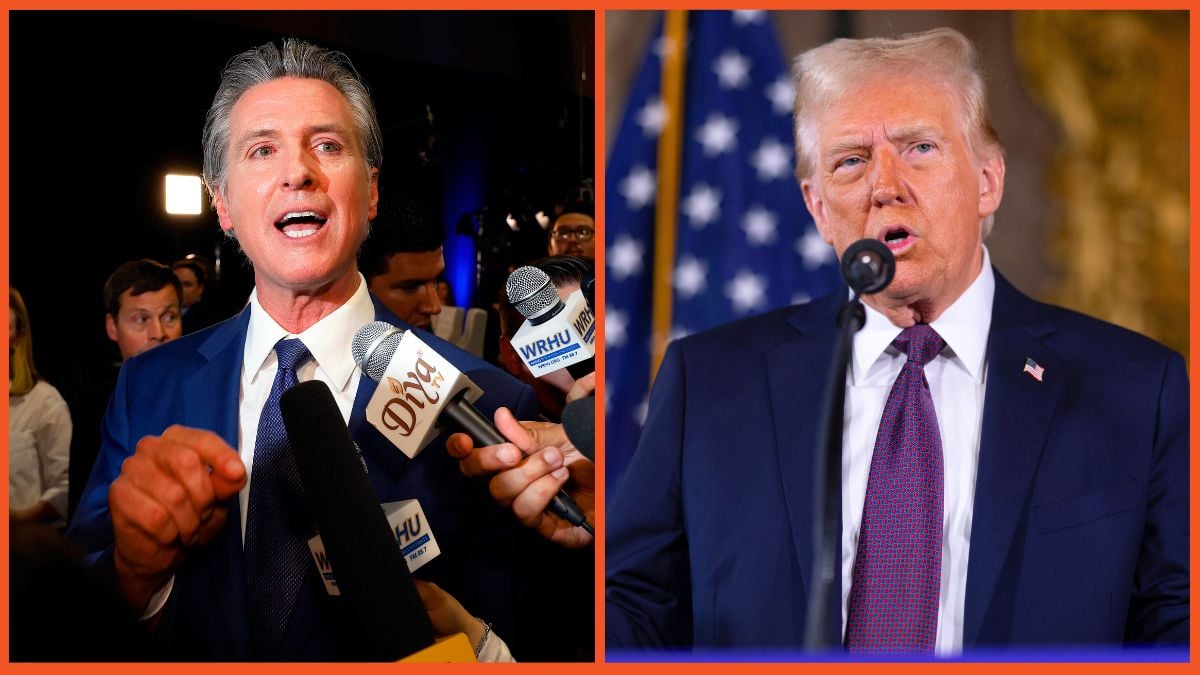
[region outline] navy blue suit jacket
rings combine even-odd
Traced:
[[[1114,645],[1157,642],[1186,643],[1189,629],[1188,388],[1183,358],[1146,338],[1079,314],[1031,301],[997,274],[966,588],[963,648],[1006,645]],[[670,347],[657,377],[639,446],[607,511],[607,631],[609,648],[797,648],[803,644],[808,587],[812,578],[813,473],[816,432],[832,354],[836,311],[846,292],[685,338]],[[830,644],[841,644],[840,602],[830,602]],[[1022,371],[1027,356],[1046,368],[1042,383]]]
[[[237,448],[240,375],[250,309],[225,322],[156,348],[125,363],[102,427],[103,446],[67,536],[111,568],[112,526],[107,490],[141,437],[161,434],[169,425],[178,424],[214,431],[231,446]],[[380,502],[418,498],[440,547],[441,556],[425,565],[416,576],[438,583],[476,614],[495,622],[498,630],[518,631],[510,618],[521,594],[514,542],[520,528],[511,516],[492,501],[485,486],[465,479],[444,448],[444,437],[436,438],[417,458],[409,460],[365,420],[364,410],[376,384],[364,375],[361,379],[348,425],[367,465],[370,481]],[[176,572],[174,586],[157,629],[167,655],[190,659],[243,660],[251,657],[238,499],[231,499],[225,527],[210,543],[190,553]],[[328,597],[313,565],[287,627],[282,650],[292,660],[330,660],[354,657],[354,636],[348,622],[341,619],[340,599]],[[475,405],[489,417],[498,406],[510,407],[519,419],[536,419],[536,399],[533,391],[493,366],[425,332],[420,338],[449,360],[485,392]],[[409,329],[373,297],[377,319]]]

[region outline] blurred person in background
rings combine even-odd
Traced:
[[[568,255],[594,260],[595,256],[595,244],[596,224],[594,218],[594,203],[588,200],[577,199],[568,202],[562,207],[549,232],[548,252],[551,256]]]
[[[67,512],[69,475],[68,471],[72,424],[67,406],[57,389],[40,377],[34,364],[29,314],[19,291],[10,288],[10,390],[9,409],[10,435],[9,452],[10,474],[10,524],[42,523],[59,526],[64,525]]]
[[[181,283],[169,267],[150,259],[143,259],[123,263],[106,281],[103,292],[106,311],[106,331],[109,338],[117,344],[123,361],[182,335],[181,307],[183,296]]]
[[[181,309],[183,334],[188,334],[210,326],[223,318],[204,297],[208,275],[207,266],[197,258],[193,257],[179,260],[172,264],[171,269],[180,282],[182,294]]]
[[[443,232],[415,202],[404,198],[381,200],[378,215],[372,223],[370,232],[359,253],[359,265],[371,291],[389,309],[408,325],[431,331],[431,318],[440,313],[442,305],[436,285],[445,268],[443,253]]]

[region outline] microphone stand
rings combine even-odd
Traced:
[[[835,646],[828,641],[829,610],[835,574],[840,574],[839,536],[841,516],[841,466],[846,378],[854,336],[865,324],[865,312],[858,291],[838,312],[839,327],[825,397],[825,408],[818,437],[814,477],[815,498],[813,540],[814,559],[813,568],[813,581],[809,590],[804,647],[810,651],[827,650]]]

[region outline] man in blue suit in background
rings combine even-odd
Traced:
[[[796,62],[797,176],[814,223],[839,255],[856,239],[878,239],[896,255],[896,277],[883,292],[865,297],[867,324],[855,337],[847,384],[841,469],[840,558],[825,640],[855,652],[955,655],[986,647],[1186,645],[1189,631],[1188,385],[1182,357],[1135,333],[1026,298],[992,268],[984,243],[1004,189],[1003,149],[991,125],[974,47],[956,31],[941,29],[897,39],[838,40],[804,53]],[[803,645],[812,580],[815,440],[843,292],[679,340],[668,350],[658,374],[638,449],[607,511],[607,648],[794,649]]]
[[[69,534],[111,572],[122,597],[156,633],[166,656],[197,659],[329,660],[356,657],[352,622],[343,620],[338,598],[328,597],[308,553],[304,514],[289,513],[274,521],[256,521],[255,513],[271,513],[270,491],[288,491],[288,452],[270,454],[266,420],[276,379],[321,380],[329,387],[362,452],[372,486],[381,502],[418,498],[442,553],[420,570],[511,639],[517,628],[507,622],[520,594],[515,575],[519,559],[510,535],[521,529],[490,499],[484,487],[462,479],[453,460],[437,449],[408,460],[363,418],[375,384],[356,367],[349,350],[354,333],[365,324],[378,319],[409,328],[369,295],[355,258],[377,210],[381,139],[373,103],[347,57],[294,39],[244,52],[228,63],[204,129],[204,175],[223,231],[235,237],[254,267],[256,286],[245,311],[228,321],[126,362],[104,420],[102,449]],[[432,336],[419,336],[485,391],[477,405],[488,415],[500,405],[531,418],[537,409],[533,392],[492,366]],[[298,572],[292,586],[281,580],[290,566]]]

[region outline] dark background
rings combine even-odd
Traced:
[[[532,218],[594,175],[594,12],[10,12],[10,284],[24,295],[31,317],[36,363],[42,375],[62,392],[76,417],[71,469],[72,505],[85,481],[99,441],[96,417],[110,394],[119,352],[105,334],[101,287],[110,273],[124,261],[148,256],[166,264],[194,252],[219,261],[219,281],[208,285],[207,296],[233,312],[242,306],[253,284],[252,272],[232,241],[226,241],[206,201],[201,216],[175,216],[164,213],[163,176],[171,172],[199,175],[202,161],[201,130],[224,64],[236,53],[285,37],[298,37],[347,53],[367,83],[377,107],[384,138],[381,198],[400,193],[419,202],[447,228],[446,270],[459,306],[490,306],[509,266],[545,254],[545,235]],[[527,625],[541,627],[535,634],[505,636],[517,657],[538,660],[592,660],[594,650],[592,552],[531,550],[527,573],[548,593],[522,604]],[[516,233],[503,224],[510,211],[522,224]]]
[[[72,361],[119,360],[118,351],[105,335],[101,288],[108,275],[123,261],[147,256],[167,264],[191,252],[219,259],[220,280],[206,291],[234,312],[252,289],[252,274],[233,242],[226,242],[206,201],[201,216],[175,216],[164,213],[163,175],[172,172],[200,175],[201,130],[224,63],[236,53],[289,35],[347,52],[370,88],[384,133],[381,197],[403,193],[418,200],[447,227],[447,271],[459,306],[484,306],[494,303],[498,271],[544,252],[544,233],[531,227],[533,215],[594,174],[593,13],[587,12],[112,12],[14,12],[10,14],[10,257],[10,283],[24,294],[30,313],[38,368],[53,385],[71,377]],[[524,227],[516,234],[501,225],[508,211],[517,214]],[[482,245],[483,276],[476,287],[475,243]],[[482,238],[453,234],[460,223],[485,232]]]

